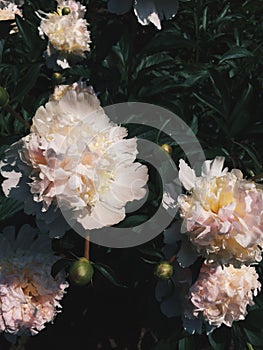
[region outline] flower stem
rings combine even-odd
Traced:
[[[169,259],[169,263],[173,263],[176,258],[176,255],[174,255]]]
[[[85,241],[85,247],[84,256],[88,261],[90,258],[90,244],[89,237],[88,235]]]
[[[28,129],[30,129],[30,124],[21,117],[8,103],[7,105],[3,107],[4,110],[10,113],[10,114],[13,118],[18,120]]]

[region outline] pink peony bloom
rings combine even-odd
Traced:
[[[3,183],[3,189],[6,195],[14,192],[19,181],[26,175],[29,179],[27,186],[29,186],[35,202],[42,202],[42,211],[49,211],[51,203],[58,205],[67,211],[67,215],[87,230],[100,228],[118,223],[125,218],[125,206],[127,202],[143,198],[146,194],[145,185],[148,179],[147,168],[135,161],[137,153],[137,143],[135,138],[125,139],[128,130],[111,122],[100,106],[99,101],[95,95],[90,93],[88,88],[79,89],[76,85],[74,89],[61,89],[61,98],[53,98],[46,105],[39,108],[34,116],[31,133],[22,139],[22,145],[19,150],[21,166],[18,161],[13,161],[20,169],[15,172],[3,170],[10,162],[7,157],[4,161],[5,166],[2,167],[2,175],[8,179]],[[27,165],[26,171],[22,168]]]
[[[243,263],[248,264],[261,261],[261,252],[260,248],[263,243],[263,191],[257,188],[255,183],[244,179],[240,170],[234,169],[230,172],[223,168],[224,158],[218,157],[213,161],[205,161],[202,170],[202,175],[198,178],[192,169],[181,159],[180,164],[179,178],[185,188],[190,194],[178,196],[178,203],[183,220],[182,231],[183,233],[187,232],[191,242],[196,247],[197,251],[211,262],[218,262],[224,264],[231,263],[238,266]]]
[[[258,276],[254,267],[250,267],[243,265],[239,268],[235,268],[231,265],[226,267],[203,264],[198,279],[190,289],[189,293],[189,297],[193,305],[192,316],[197,317],[201,314],[206,321],[212,326],[219,327],[223,324],[230,327],[234,321],[243,320],[247,313],[247,305],[254,305],[253,296],[256,296],[261,287],[261,283],[257,280]]]
[[[0,262],[1,266],[0,273],[0,331],[15,335],[27,334],[28,335],[35,335],[45,327],[47,323],[52,322],[61,307],[60,302],[68,286],[63,273],[59,273],[55,279],[51,275],[51,269],[52,265],[58,258],[54,256],[51,247],[51,240],[46,236],[41,236],[37,237],[33,229],[28,225],[24,225],[15,239],[15,229],[11,227],[6,228],[0,235]]]

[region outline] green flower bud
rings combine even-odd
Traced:
[[[172,147],[171,146],[167,144],[163,144],[161,147],[162,149],[170,155],[172,154]]]
[[[63,16],[67,15],[71,13],[71,9],[68,7],[64,7],[62,10],[62,14]]]
[[[59,84],[62,80],[62,74],[59,72],[54,72],[52,76],[52,79],[54,83]]]
[[[0,86],[0,107],[3,107],[7,105],[9,101],[9,95],[5,88],[4,88]]]
[[[171,278],[173,274],[173,267],[169,262],[165,261],[163,261],[156,266],[155,271],[155,275],[159,278],[163,280],[166,280]]]
[[[88,284],[91,280],[93,276],[94,272],[91,262],[87,259],[83,257],[78,260],[74,262],[71,266],[69,270],[69,277],[71,282],[76,285],[83,286]]]

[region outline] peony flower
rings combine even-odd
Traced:
[[[134,6],[134,12],[140,24],[145,25],[152,23],[160,30],[161,28],[161,21],[164,19],[170,19],[175,16],[177,12],[179,4],[178,0],[133,0],[108,0],[108,10],[113,13],[119,14],[123,14],[129,11]]]
[[[86,10],[86,8],[78,2],[71,0],[67,1],[59,1],[58,3],[57,12],[50,13],[46,14],[40,11],[36,14],[42,19],[39,28],[40,34],[44,39],[45,35],[48,39],[47,55],[48,59],[48,65],[52,67],[52,58],[56,58],[56,63],[63,68],[69,68],[69,59],[79,57],[84,57],[85,52],[90,51],[90,33],[87,29],[88,22],[83,18]],[[69,13],[63,16],[63,8],[69,8]]]
[[[3,184],[3,190],[7,196],[19,190],[21,179],[25,178],[35,202],[40,202],[43,211],[49,213],[60,207],[75,221],[87,230],[113,225],[125,219],[125,206],[127,202],[143,198],[146,192],[144,187],[148,178],[146,167],[135,161],[137,153],[137,144],[135,138],[125,139],[128,130],[111,122],[102,109],[96,96],[88,92],[89,88],[77,88],[67,89],[60,99],[53,99],[38,109],[33,119],[31,133],[22,139],[19,145],[14,145],[10,147],[18,147],[19,159],[12,160],[6,156],[2,168],[2,175],[8,179]],[[15,170],[10,164],[16,166]]]
[[[0,235],[0,263],[1,267],[0,272],[0,331],[15,335],[34,335],[46,327],[46,323],[52,322],[61,307],[60,302],[68,286],[63,273],[59,273],[55,279],[51,276],[51,268],[53,263],[58,259],[52,252],[50,239],[46,236],[37,236],[36,232],[28,225],[24,225],[15,239],[15,229],[11,227],[6,228]]]
[[[0,21],[6,21],[15,20],[15,16],[17,15],[21,17],[22,17],[22,13],[18,6],[19,5],[16,5],[14,1],[10,1],[0,0]],[[15,23],[12,23],[13,27],[10,32],[10,34],[17,32],[17,27],[14,27]],[[22,5],[23,3],[19,4]]]
[[[244,320],[247,313],[247,305],[254,305],[253,296],[256,296],[261,287],[261,283],[257,280],[258,276],[254,267],[250,267],[243,265],[239,268],[235,268],[231,265],[226,267],[203,264],[198,279],[190,289],[189,293],[189,297],[193,306],[192,315],[195,317],[202,315],[205,321],[207,321],[211,326],[220,327],[223,323],[231,328],[233,321]]]
[[[261,261],[261,252],[260,248],[263,243],[263,191],[257,188],[254,182],[243,179],[243,176],[240,170],[234,169],[229,173],[227,168],[223,170],[223,166],[224,158],[218,157],[213,161],[205,161],[202,170],[202,175],[198,178],[192,169],[182,160],[180,160],[179,178],[185,188],[190,194],[178,196],[178,203],[183,220],[182,231],[183,233],[187,232],[191,242],[196,247],[197,251],[210,261],[225,264],[231,263],[238,266],[243,263],[248,264]]]

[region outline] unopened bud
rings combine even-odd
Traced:
[[[163,144],[161,147],[162,149],[170,155],[172,154],[172,147],[171,146],[167,144]]]
[[[166,280],[171,278],[173,274],[173,267],[169,262],[163,261],[156,266],[155,271],[155,275],[159,278],[163,280]]]
[[[62,14],[63,16],[67,15],[71,13],[71,9],[68,7],[64,7],[62,10]]]
[[[91,280],[93,276],[94,272],[91,262],[87,259],[83,257],[78,260],[74,262],[71,266],[69,270],[69,277],[71,282],[76,285],[83,286],[88,284]]]
[[[62,80],[62,74],[59,72],[54,72],[52,76],[52,79],[54,83],[59,84]]]

